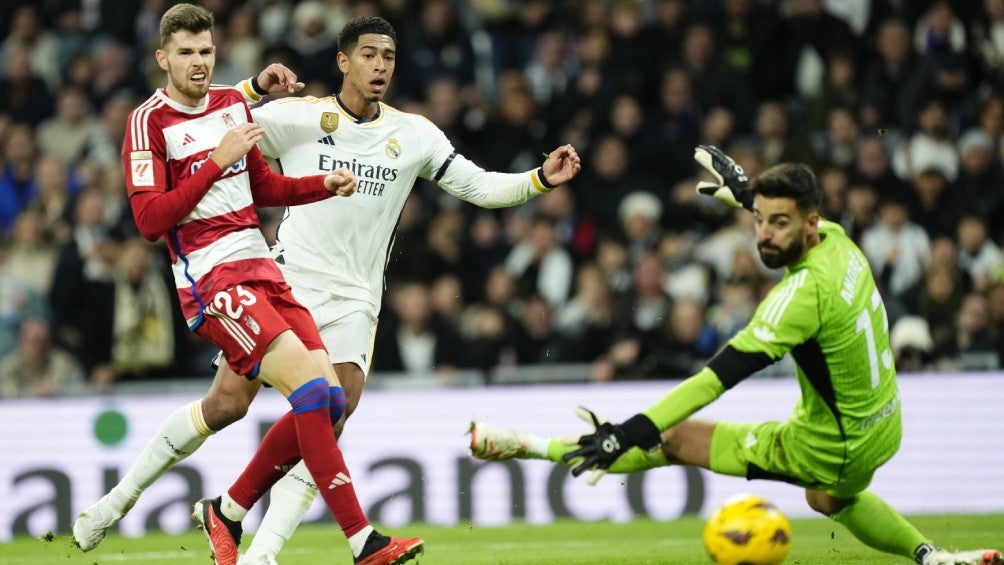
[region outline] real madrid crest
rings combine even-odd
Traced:
[[[385,152],[387,156],[393,159],[396,159],[400,157],[402,150],[396,138],[389,138],[385,147]]]
[[[337,129],[339,120],[339,115],[335,112],[322,112],[320,120],[320,128],[326,133],[330,133]]]

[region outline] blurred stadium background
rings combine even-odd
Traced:
[[[308,84],[304,95],[325,96],[338,91],[335,35],[356,14],[380,14],[393,22],[399,33],[397,68],[388,103],[426,116],[447,133],[458,150],[489,170],[523,171],[560,143],[573,143],[583,157],[583,172],[574,182],[519,208],[488,212],[455,200],[428,183],[417,184],[396,233],[369,391],[344,440],[355,473],[365,476],[366,508],[391,523],[548,521],[557,517],[626,519],[645,513],[660,520],[706,511],[733,491],[755,488],[796,517],[807,512],[795,489],[739,482],[671,469],[589,491],[590,505],[544,463],[484,468],[467,458],[463,433],[471,417],[560,435],[576,430],[570,407],[585,403],[613,418],[628,416],[689,374],[747,322],[757,302],[780,276],[758,261],[747,215],[695,195],[694,145],[711,142],[733,154],[752,176],[781,160],[812,164],[825,191],[825,216],[843,225],[868,254],[889,310],[894,352],[901,371],[907,434],[903,451],[875,482],[879,492],[908,513],[1004,513],[1000,476],[1004,377],[999,372],[1004,345],[1004,0],[959,1],[831,0],[573,0],[373,1],[205,0],[217,18],[217,83],[236,83],[274,60],[286,63]],[[166,0],[0,0],[0,427],[1,537],[67,530],[74,514],[112,485],[164,415],[207,389],[213,351],[187,332],[173,301],[165,249],[137,236],[125,196],[119,153],[127,113],[164,81],[151,56]],[[187,529],[187,501],[228,484],[282,404],[277,394],[263,394],[249,416],[156,485],[121,526],[126,534]],[[790,362],[781,362],[728,396],[715,417],[785,418],[796,393]],[[398,334],[407,330],[436,344],[425,359],[402,354]],[[262,209],[263,233],[272,239],[281,210]]]

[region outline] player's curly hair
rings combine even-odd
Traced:
[[[375,16],[363,16],[350,20],[343,28],[338,37],[338,47],[339,51],[348,55],[355,49],[361,35],[368,34],[386,35],[390,37],[396,47],[397,43],[397,35],[395,29],[388,21],[383,18]]]
[[[817,211],[822,202],[822,192],[815,174],[806,164],[782,163],[768,169],[751,181],[749,189],[754,195],[758,194],[770,198],[790,198],[794,199],[799,210],[804,211]]]
[[[204,8],[193,4],[177,4],[165,12],[161,19],[159,31],[161,49],[164,48],[175,32],[186,31],[197,34],[207,30],[212,30],[214,23],[214,17],[212,13]]]

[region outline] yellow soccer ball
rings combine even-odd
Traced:
[[[791,529],[787,517],[770,502],[756,495],[744,494],[734,496],[725,501],[706,522],[703,535],[705,547],[715,565],[779,565],[784,561],[790,549]]]

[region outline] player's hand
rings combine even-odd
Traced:
[[[556,186],[567,183],[575,177],[581,170],[581,161],[574,147],[570,144],[566,144],[549,153],[545,161],[542,166],[542,171],[545,178],[550,184]]]
[[[584,407],[578,407],[575,414],[594,427],[594,432],[580,436],[570,443],[577,444],[579,448],[564,454],[561,459],[567,464],[572,465],[572,475],[577,477],[588,470],[592,471],[587,479],[588,484],[595,485],[617,459],[632,447],[621,426],[610,423]]]
[[[743,168],[730,157],[713,145],[699,145],[694,151],[694,159],[715,178],[717,182],[701,181],[696,185],[698,193],[714,197],[734,207],[742,207],[752,211],[753,201],[752,195],[748,188],[748,178]]]
[[[255,123],[244,123],[236,126],[227,131],[216,148],[212,151],[210,158],[222,169],[226,169],[244,157],[261,139],[264,131],[262,127]]]
[[[357,185],[357,180],[354,174],[350,170],[343,168],[339,168],[330,172],[324,179],[325,188],[333,195],[346,197],[351,195],[355,192]]]
[[[284,65],[280,63],[273,63],[264,68],[257,77],[258,85],[272,94],[292,94],[304,88],[304,82],[297,82],[297,78],[296,74]]]

